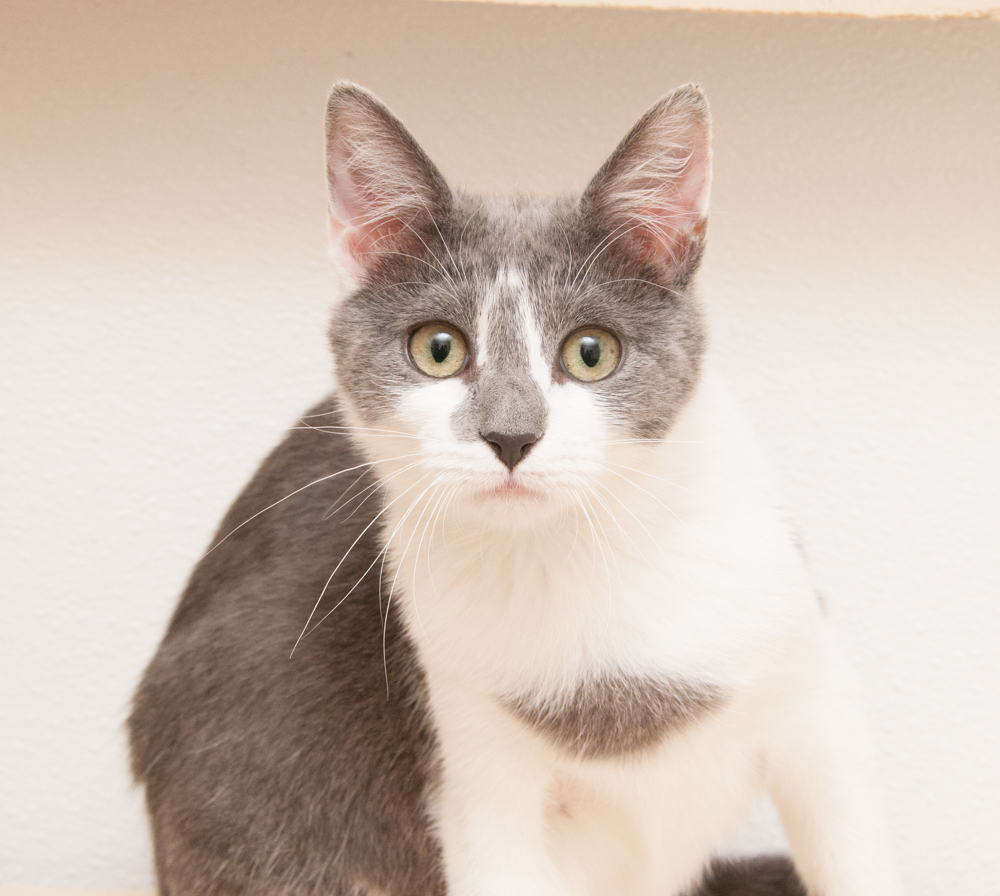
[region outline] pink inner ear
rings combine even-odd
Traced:
[[[378,255],[398,251],[415,216],[426,204],[420,195],[419,187],[407,178],[398,159],[393,159],[391,153],[371,145],[352,146],[346,138],[330,148],[328,158],[330,185],[330,220],[329,229],[332,251],[342,270],[356,283],[371,266]],[[365,156],[365,149],[371,154],[371,158]]]
[[[353,280],[357,281],[369,267],[380,252],[391,251],[390,247],[399,243],[399,236],[406,226],[402,221],[391,220],[353,227],[346,227],[331,215],[330,222],[331,244],[339,257],[342,265]]]
[[[618,189],[621,220],[619,226],[625,231],[634,251],[638,251],[645,259],[670,265],[683,258],[692,241],[703,236],[705,230],[711,177],[711,162],[706,133],[689,134],[690,153],[686,159],[677,155],[678,147],[672,147],[673,152],[664,152],[660,158],[652,157],[641,168],[645,169],[640,177],[625,175]]]

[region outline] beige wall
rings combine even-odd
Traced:
[[[791,13],[830,14],[872,17],[888,17],[915,16],[939,18],[965,16],[1000,18],[1000,9],[993,0],[446,0],[446,2],[487,2],[543,6],[598,7],[634,9],[683,10],[698,10],[759,13]]]
[[[324,256],[321,121],[326,90],[336,77],[358,79],[391,103],[454,182],[491,189],[548,190],[580,186],[644,108],[677,82],[699,80],[708,89],[717,123],[716,188],[703,290],[715,323],[715,345],[782,472],[812,563],[867,686],[895,839],[910,896],[996,894],[1000,872],[999,576],[995,555],[1000,526],[1000,251],[1000,22],[870,21],[404,2],[52,3],[7,0],[0,8],[0,602],[0,885],[144,887],[152,882],[140,799],[128,786],[121,724],[135,679],[154,648],[179,589],[229,500],[279,434],[330,382],[323,330],[333,284]]]

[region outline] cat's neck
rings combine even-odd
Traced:
[[[661,669],[668,656],[671,673],[695,675],[705,647],[690,630],[707,632],[724,654],[727,642],[745,644],[748,630],[781,616],[785,592],[805,587],[779,514],[769,505],[773,489],[753,441],[720,383],[709,373],[665,440],[620,445],[599,484],[578,498],[538,516],[523,514],[504,520],[450,500],[449,493],[422,486],[426,494],[407,497],[405,485],[397,485],[386,502],[387,600],[395,602],[426,661],[439,664],[492,690],[513,692],[527,687],[566,688],[587,669],[633,667],[638,674]]]

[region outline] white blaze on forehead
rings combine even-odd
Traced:
[[[506,306],[510,306],[517,302],[520,318],[523,326],[525,318],[522,308],[525,292],[524,279],[516,268],[502,267],[498,272],[494,282],[484,297],[479,312],[477,323],[477,365],[481,367],[487,364],[492,351],[503,351],[503,346],[493,346],[490,341],[495,339],[497,331],[501,329],[498,325],[498,318]]]
[[[499,315],[506,313],[516,317],[518,337],[524,340],[523,347],[527,354],[530,374],[544,394],[551,385],[551,370],[543,354],[541,334],[531,307],[530,297],[521,273],[515,268],[501,268],[492,287],[484,297],[479,313],[477,325],[477,365],[481,367],[487,364],[492,351],[503,351],[504,347],[490,344],[498,332],[510,329],[498,327]]]
[[[540,331],[538,327],[527,294],[522,294],[519,304],[528,355],[531,374],[541,390],[543,394],[547,394],[551,385],[551,369],[544,356]]]
[[[497,280],[504,282],[513,292],[520,292],[524,285],[523,280],[519,272],[513,268],[502,269]]]
[[[488,290],[484,296],[480,307],[477,324],[477,354],[476,359],[478,367],[482,367],[488,363],[490,349],[491,321],[500,300],[500,294],[506,279],[505,273],[502,268],[492,288]]]

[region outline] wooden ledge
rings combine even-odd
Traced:
[[[995,20],[1000,19],[1000,7],[995,0],[438,0],[438,2],[463,2],[502,3],[508,5],[576,7],[717,12],[759,14],[838,16],[873,18],[907,18],[930,19],[962,18]]]

